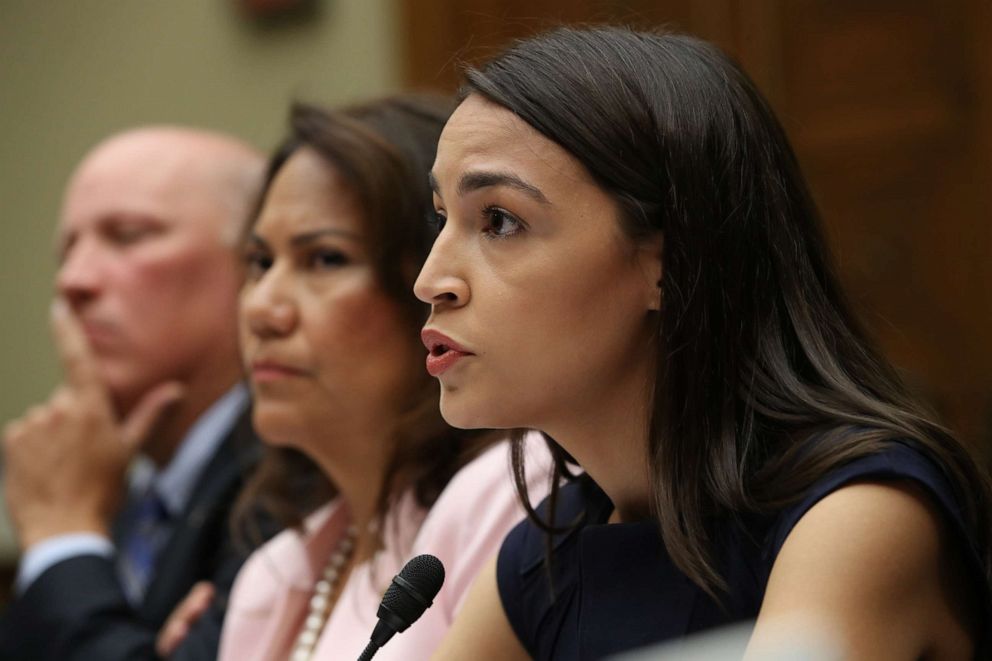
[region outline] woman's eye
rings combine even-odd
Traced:
[[[522,223],[518,219],[508,212],[498,207],[486,207],[483,212],[487,223],[486,227],[484,231],[490,236],[498,238],[503,238],[511,236],[518,233],[522,230]]]
[[[437,233],[441,232],[445,226],[447,219],[445,213],[438,211],[434,211],[429,217],[429,222],[434,228]]]
[[[348,259],[341,251],[326,249],[314,250],[310,255],[308,260],[311,267],[318,269],[326,269],[338,267],[348,263]]]
[[[255,250],[256,251],[249,251],[244,254],[244,262],[247,272],[248,277],[256,279],[266,272],[272,265],[273,261],[271,256],[264,252]]]

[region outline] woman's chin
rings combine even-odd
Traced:
[[[441,415],[446,422],[453,427],[461,429],[473,429],[480,427],[474,423],[476,416],[461,403],[457,401],[458,397],[446,392],[442,389],[439,403]]]
[[[287,412],[269,411],[264,407],[256,406],[253,411],[253,427],[257,434],[266,444],[276,447],[299,447],[301,440],[306,433],[306,429],[298,415],[292,415]]]
[[[455,393],[442,390],[440,401],[440,411],[444,420],[453,427],[460,429],[510,429],[518,426],[498,415],[491,404],[487,405],[484,401],[474,402],[462,391]]]

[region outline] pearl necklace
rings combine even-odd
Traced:
[[[290,661],[309,661],[313,652],[322,630],[328,619],[332,599],[338,586],[338,582],[345,566],[353,555],[357,532],[356,527],[350,524],[336,546],[325,566],[321,577],[317,582],[310,602],[308,615],[292,649]]]

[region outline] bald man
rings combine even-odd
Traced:
[[[23,553],[15,588],[16,596],[0,627],[0,659],[155,659],[155,636],[172,609],[198,581],[211,581],[218,593],[209,612],[200,618],[172,659],[215,659],[226,593],[243,558],[231,544],[228,529],[230,506],[259,450],[248,421],[246,391],[240,381],[236,325],[236,301],[242,277],[236,244],[240,228],[255,203],[265,163],[253,149],[229,137],[192,129],[156,127],[130,131],[101,142],[79,165],[67,187],[57,235],[60,259],[51,324],[65,379],[48,401],[32,409],[4,429],[5,497]]]

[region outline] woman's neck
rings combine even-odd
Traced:
[[[647,439],[651,397],[650,390],[644,387],[646,379],[632,378],[620,387],[603,388],[594,406],[586,406],[563,417],[560,425],[549,425],[542,428],[574,457],[586,472],[609,497],[615,509],[610,522],[638,520],[650,517],[652,495],[650,461]]]
[[[347,509],[351,523],[357,531],[356,550],[356,559],[375,552],[373,541],[378,538],[374,530],[389,465],[393,458],[395,435],[391,426],[387,429],[380,424],[369,425],[359,428],[354,426],[346,430],[339,427],[317,426],[310,428],[324,430],[322,437],[299,447],[320,467],[322,472],[331,482]]]

